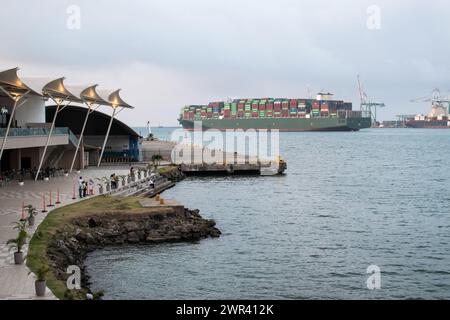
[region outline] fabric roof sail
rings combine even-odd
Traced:
[[[94,103],[102,105],[106,105],[111,106],[111,103],[100,96],[96,89],[97,85],[98,84],[88,87],[81,92],[80,97],[87,102]]]
[[[16,67],[11,69],[0,72],[0,86],[11,95],[22,95],[26,93],[42,96],[42,91],[40,90],[33,89],[26,85],[19,77],[17,71],[20,69]]]
[[[82,92],[86,90],[88,88],[94,85],[92,84],[84,85],[66,84],[65,86],[69,92],[70,92],[75,96],[80,99],[80,100],[85,101],[83,97],[82,96]]]
[[[74,94],[65,86],[64,82],[65,78],[61,77],[46,84],[43,88],[43,93],[50,96],[54,99],[62,99],[66,101],[76,102],[81,103],[84,101],[81,97]]]
[[[133,109],[134,108],[123,100],[119,94],[120,89],[112,92],[109,90],[97,90],[98,84],[86,86],[64,85],[65,77],[55,79],[51,78],[19,78],[17,73],[20,68],[17,67],[0,72],[0,88],[12,97],[18,97],[26,94],[31,94],[41,96],[45,98],[49,98],[80,103],[86,102],[109,106]]]
[[[97,91],[99,94],[104,100],[108,100],[113,107],[117,107],[128,108],[133,109],[133,107],[125,102],[119,95],[120,89],[117,90],[111,93],[111,90],[102,89]]]
[[[120,96],[119,93],[121,89],[118,89],[110,94],[109,97],[108,96],[110,102],[114,105],[126,108],[134,109],[135,108],[125,102]]]

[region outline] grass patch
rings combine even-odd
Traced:
[[[51,271],[47,277],[47,285],[56,297],[60,299],[67,299],[66,293],[67,289],[65,282],[57,279],[50,265],[50,262],[47,257],[47,247],[52,237],[64,224],[69,223],[75,218],[90,215],[105,215],[125,211],[127,214],[148,212],[148,210],[142,207],[139,203],[139,198],[135,197],[131,197],[120,199],[107,196],[98,196],[77,203],[58,208],[50,212],[38,228],[30,241],[26,264],[34,274],[41,267],[48,267]],[[84,299],[83,293],[73,291],[73,298]]]
[[[172,165],[168,166],[165,166],[158,169],[158,173],[161,174],[167,174],[171,172],[176,171],[178,170],[178,166]]]

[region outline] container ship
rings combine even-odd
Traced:
[[[371,127],[371,115],[365,115],[360,111],[354,111],[351,103],[333,99],[333,93],[318,93],[316,99],[296,99],[274,98],[248,99],[237,99],[224,102],[212,102],[207,105],[189,105],[182,108],[179,121],[183,128],[189,130],[194,129],[194,122],[201,120],[202,130],[217,129],[221,130],[234,129],[277,129],[281,131],[355,131]]]
[[[450,110],[447,110],[444,105],[440,104],[433,104],[431,112],[427,115],[417,115],[412,119],[405,122],[405,126],[411,128],[416,128],[437,129],[450,129],[450,120],[449,116]]]

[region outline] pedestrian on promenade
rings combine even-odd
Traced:
[[[83,184],[84,182],[82,177],[80,175],[79,182],[79,197],[82,198],[83,198]]]
[[[111,174],[110,178],[111,182],[111,189],[117,189],[117,183],[115,173]]]
[[[92,195],[90,196],[94,195],[94,181],[91,179],[89,179],[89,195]]]
[[[83,181],[83,197],[86,197],[87,196],[88,184],[86,181]]]
[[[135,172],[134,167],[131,167],[130,169],[130,173],[131,181],[133,181],[134,183],[135,179]]]

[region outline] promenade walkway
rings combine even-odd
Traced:
[[[43,205],[43,196],[45,196],[47,204],[49,199],[49,192],[52,191],[52,203],[56,202],[56,193],[59,188],[61,204],[47,209],[49,212],[53,209],[79,201],[78,194],[78,180],[81,175],[86,182],[92,179],[97,185],[95,178],[108,177],[113,173],[119,175],[128,174],[129,170],[128,166],[108,167],[103,167],[84,170],[79,174],[74,172],[67,177],[57,177],[47,181],[34,181],[26,180],[24,186],[20,186],[16,183],[13,183],[9,186],[5,188],[0,188],[0,299],[38,299],[35,295],[34,283],[35,279],[34,274],[29,274],[29,269],[25,265],[15,265],[12,251],[10,252],[6,244],[7,240],[16,237],[16,231],[12,229],[12,223],[20,219],[22,212],[22,205],[33,205],[38,209],[39,213],[36,218],[36,226],[28,230],[31,236],[47,214],[41,213]],[[47,289],[46,296],[40,299],[55,299],[54,295]],[[75,185],[76,199],[72,201],[74,184]],[[27,251],[27,246],[25,249],[25,256]]]

